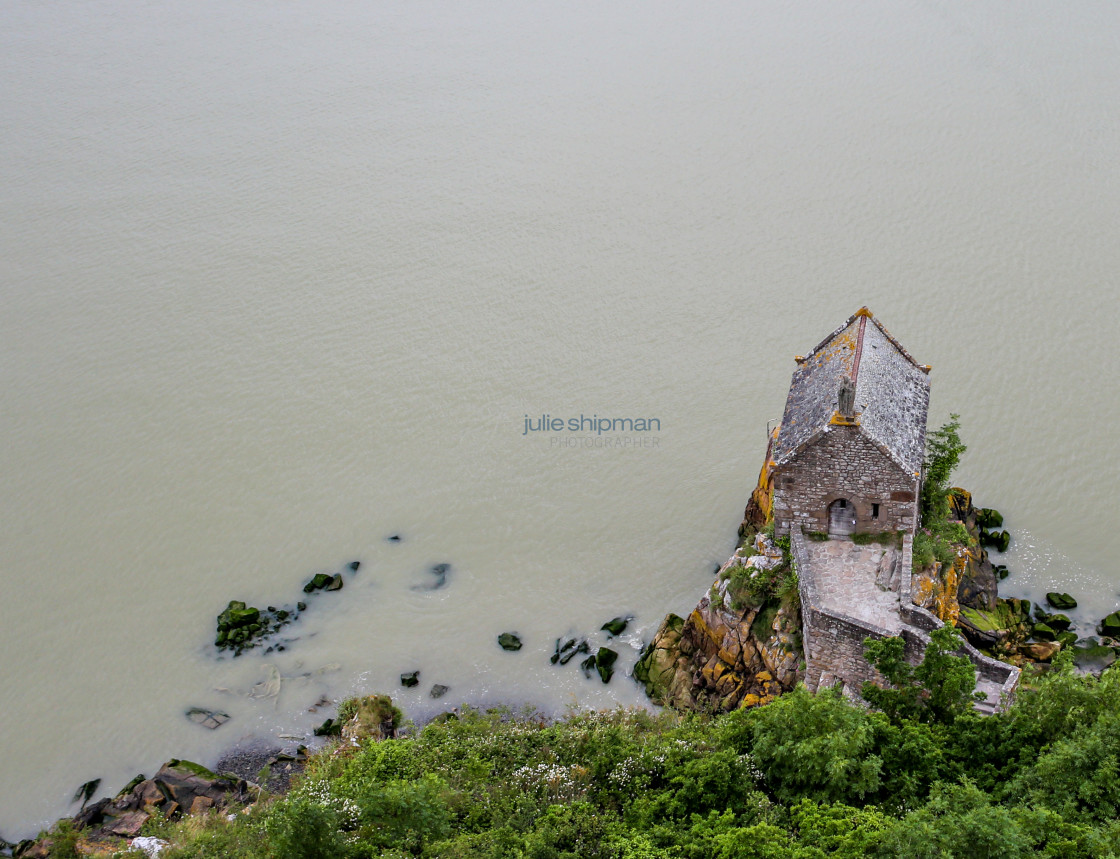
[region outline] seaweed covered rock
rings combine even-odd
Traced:
[[[504,632],[497,637],[497,641],[502,650],[514,652],[519,651],[522,647],[522,640],[516,633]]]
[[[1077,608],[1077,602],[1072,596],[1067,593],[1061,592],[1047,592],[1046,598],[1049,605],[1059,611],[1068,611]]]

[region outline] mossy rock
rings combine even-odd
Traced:
[[[1045,618],[1044,622],[1049,626],[1055,630],[1061,632],[1068,630],[1072,623],[1071,619],[1067,616],[1059,613],[1055,613]]]
[[[1048,592],[1046,595],[1047,602],[1054,608],[1060,611],[1067,611],[1077,608],[1077,602],[1072,596],[1067,593],[1057,592]]]
[[[979,508],[976,512],[976,517],[977,525],[983,529],[988,529],[1001,528],[1004,521],[1003,517],[997,510],[990,508]]]
[[[1040,641],[1055,641],[1057,637],[1057,631],[1045,623],[1036,623],[1032,629],[1032,637]]]
[[[605,630],[612,636],[618,636],[626,629],[632,617],[628,616],[619,616],[603,624],[600,630]]]
[[[304,593],[311,593],[315,591],[326,589],[332,583],[333,577],[327,574],[320,573],[315,575],[303,587]]]
[[[608,683],[613,675],[614,671],[613,667],[618,657],[618,653],[610,648],[600,647],[595,655],[595,667],[601,679],[604,684]]]
[[[503,650],[512,652],[519,651],[523,646],[520,637],[514,633],[506,632],[499,635],[497,639],[498,644]]]
[[[1120,612],[1114,612],[1102,620],[1098,626],[1098,634],[1114,638],[1120,637]]]
[[[1055,640],[1061,644],[1063,648],[1068,648],[1074,646],[1078,640],[1077,634],[1071,631],[1060,631]]]
[[[192,761],[180,759],[171,759],[164,764],[161,770],[172,769],[186,770],[194,775],[211,780],[218,780],[220,776],[202,765]]]

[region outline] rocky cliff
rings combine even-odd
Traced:
[[[799,680],[802,657],[799,608],[796,596],[796,581],[786,547],[773,542],[763,531],[769,522],[771,487],[769,468],[764,466],[746,509],[739,533],[741,545],[720,569],[715,582],[686,619],[670,613],[639,660],[633,672],[653,701],[681,710],[722,711],[766,703],[776,695],[793,689]]]

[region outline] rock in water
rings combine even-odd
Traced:
[[[1060,611],[1074,610],[1077,606],[1077,602],[1072,596],[1067,593],[1059,592],[1048,592],[1046,595],[1047,602],[1054,608]]]
[[[499,635],[497,639],[498,643],[503,650],[510,651],[519,651],[522,647],[522,642],[519,636],[514,633],[506,632]]]
[[[343,580],[340,572],[331,578],[325,589],[327,591],[336,591],[342,589],[343,585]]]
[[[591,674],[596,668],[596,655],[591,655],[580,663],[580,668],[583,670],[585,677],[590,678]]]
[[[101,778],[96,778],[81,785],[73,797],[72,802],[76,802],[81,801],[83,806],[90,800],[99,787],[101,782]]]
[[[430,584],[426,585],[415,585],[411,588],[416,591],[435,590],[442,588],[447,582],[447,577],[452,565],[446,563],[441,563],[433,565],[428,572],[434,577],[434,581]]]
[[[611,649],[604,647],[600,647],[595,656],[595,666],[603,683],[609,683],[614,671],[613,666],[618,657],[618,653]]]
[[[448,686],[440,684],[434,684],[429,693],[431,698],[436,699],[440,698],[450,690]]]
[[[1001,528],[1004,520],[1001,514],[997,511],[991,508],[979,508],[976,512],[976,521],[979,527],[985,529]]]
[[[419,671],[413,671],[411,672],[402,673],[400,676],[401,685],[407,688],[411,688],[417,686],[419,683]]]
[[[355,572],[359,569],[361,565],[359,561],[352,561],[349,565],[350,570]]]
[[[331,584],[333,577],[327,574],[320,573],[314,575],[303,587],[304,593],[311,593],[315,591],[326,589]]]
[[[618,636],[626,629],[628,624],[632,618],[631,616],[619,616],[603,624],[601,629],[607,631],[612,636]]]
[[[1114,612],[1104,618],[1098,626],[1098,633],[1111,638],[1120,638],[1120,612]]]
[[[207,710],[203,708],[193,707],[186,711],[186,715],[189,720],[206,728],[213,730],[219,727],[230,719],[230,716],[224,712]]]

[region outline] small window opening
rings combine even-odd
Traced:
[[[879,518],[880,505],[879,503],[872,503],[872,518]]]
[[[846,500],[844,499],[840,499],[837,503],[838,507],[844,509],[842,508],[846,508]]]

